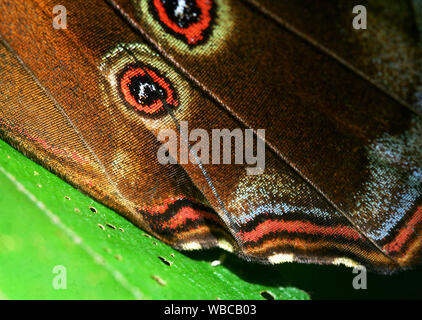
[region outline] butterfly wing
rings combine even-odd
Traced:
[[[77,1],[64,2],[72,28],[60,32],[52,28],[49,10],[55,5],[48,1],[20,4],[4,1],[0,5],[10,13],[0,25],[5,50],[16,59],[31,79],[31,86],[38,87],[50,102],[48,108],[37,102],[33,113],[42,113],[34,126],[22,118],[26,107],[17,97],[13,105],[21,116],[13,117],[10,110],[3,112],[1,119],[14,125],[2,128],[8,141],[22,139],[19,147],[49,167],[45,154],[56,161],[51,163],[52,169],[88,193],[114,208],[135,223],[175,247],[189,249],[217,246],[232,250],[249,259],[273,263],[293,261],[355,265],[362,263],[376,270],[387,272],[420,262],[421,176],[420,149],[421,119],[399,103],[323,52],[284,29],[274,21],[256,12],[242,2],[228,1],[202,1],[197,13],[206,23],[196,21],[190,33],[180,32],[161,8],[159,1],[112,2],[114,6],[146,40],[142,38],[120,19],[110,7],[99,1],[87,4]],[[178,132],[185,121],[192,128],[201,128],[211,136],[213,128],[239,129],[265,129],[265,172],[261,175],[247,175],[247,165],[179,164],[162,166],[157,160],[159,130],[165,128]],[[161,105],[150,105],[144,109],[131,100],[122,83],[134,75],[154,80],[166,95]],[[48,139],[60,150],[74,150],[89,160],[89,168],[84,169],[80,162],[70,159],[70,165],[62,164],[56,151],[16,130],[12,126],[37,129],[36,138]],[[69,138],[63,139],[62,128],[67,128]],[[158,110],[159,116],[147,116]]]
[[[370,79],[405,103],[412,105],[420,114],[422,110],[420,95],[422,84],[422,76],[420,69],[422,51],[420,45],[422,37],[422,26],[420,16],[422,12],[422,4],[421,0],[403,1],[362,1],[358,4],[366,7],[369,26],[364,30],[355,30],[352,26],[352,22],[356,15],[353,10],[357,3],[353,1],[327,1],[319,4],[310,0],[293,1],[249,0],[252,5],[272,16],[272,18],[292,32],[315,45],[342,62]]]
[[[404,105],[369,82],[348,65],[332,57],[325,51],[282,26],[280,20],[261,8],[261,14],[257,14],[256,2],[212,1],[216,15],[214,37],[210,36],[207,43],[211,48],[204,54],[200,45],[191,47],[166,27],[170,16],[157,14],[163,1],[128,1],[114,0],[110,2],[165,56],[173,62],[189,78],[200,85],[222,109],[227,111],[244,125],[254,129],[269,128],[264,139],[281,161],[285,161],[326,200],[352,223],[354,227],[387,256],[403,261],[412,260],[405,252],[407,242],[409,253],[419,246],[420,205],[421,201],[420,187],[421,149],[421,119]],[[225,34],[218,31],[221,26],[226,30],[235,30],[225,42],[220,43]],[[274,8],[286,6],[284,2],[273,4],[264,1],[264,8]],[[244,214],[256,218],[254,209]],[[224,57],[230,64],[222,64],[220,57]],[[412,45],[403,46],[411,52]]]
[[[118,211],[139,226],[163,239],[177,246],[177,242],[174,238],[164,239],[156,230],[166,214],[171,217],[179,212],[192,213],[192,206],[197,217],[196,224],[201,224],[207,233],[206,241],[211,244],[216,241],[214,234],[207,229],[208,225],[201,222],[211,209],[204,206],[206,200],[179,166],[158,164],[156,155],[160,144],[149,130],[138,121],[127,121],[121,108],[112,109],[111,98],[106,93],[108,81],[100,69],[101,55],[122,40],[134,41],[137,37],[132,34],[125,35],[127,30],[125,26],[119,30],[121,23],[110,8],[101,2],[82,13],[79,9],[80,3],[65,3],[68,9],[76,13],[74,20],[86,24],[87,30],[98,30],[91,34],[81,33],[82,38],[76,38],[78,33],[65,34],[52,28],[49,9],[53,3],[14,3],[2,2],[1,6],[10,12],[10,24],[2,23],[1,69],[2,75],[2,107],[1,111],[2,137],[74,185]],[[107,33],[97,33],[103,23],[100,19],[91,21],[88,14],[98,14],[97,9],[109,17],[116,27]],[[158,222],[150,223],[144,220],[160,214]],[[100,43],[106,35],[109,42],[97,48],[93,43]],[[24,18],[19,22],[14,18],[24,12]],[[79,49],[78,43],[88,42]],[[149,216],[140,213],[148,210]],[[21,34],[17,38],[12,34]],[[190,202],[185,199],[195,199]],[[100,52],[94,53],[95,48]]]

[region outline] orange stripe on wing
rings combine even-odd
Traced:
[[[316,225],[310,222],[296,221],[270,220],[266,220],[257,226],[254,230],[247,232],[239,232],[238,235],[244,242],[255,242],[257,241],[267,234],[285,231],[289,233],[318,234],[332,236],[339,236],[353,240],[357,240],[361,238],[360,234],[355,230],[345,226],[327,227]]]
[[[415,229],[416,225],[422,221],[422,206],[419,206],[411,219],[400,231],[394,240],[383,247],[383,250],[387,251],[388,253],[401,251],[402,246],[406,243],[412,234],[415,233]]]

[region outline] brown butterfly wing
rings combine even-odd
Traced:
[[[110,2],[165,56],[185,72],[186,76],[200,85],[216,102],[246,126],[255,129],[268,128],[265,139],[274,152],[294,169],[337,209],[384,254],[394,256],[398,254],[405,261],[410,258],[397,245],[419,246],[418,233],[420,222],[420,179],[421,153],[417,141],[421,141],[421,119],[404,105],[367,81],[353,69],[329,55],[325,51],[286,29],[272,16],[263,11],[257,15],[257,7],[247,2],[228,1],[223,3],[215,2],[217,13],[215,43],[212,37],[208,40],[216,54],[199,54],[201,47],[195,47],[188,51],[182,41],[169,37],[159,18],[154,15],[155,1],[132,2],[115,0]],[[218,33],[217,28],[223,26],[227,29],[233,28],[242,32],[232,33],[222,45],[219,41],[225,35]],[[220,63],[219,57],[224,57],[230,64]],[[225,10],[227,4],[231,12]]]
[[[194,49],[164,33],[148,13],[126,2],[120,4],[131,24],[147,38],[147,44],[102,2],[83,4],[75,0],[64,5],[72,14],[69,20],[73,27],[63,32],[52,29],[49,11],[53,3],[42,1],[34,5],[3,2],[11,14],[2,21],[0,31],[11,54],[19,56],[40,87],[61,112],[45,109],[67,121],[74,132],[71,138],[61,140],[58,126],[51,127],[60,149],[77,150],[90,159],[91,168],[85,177],[98,176],[97,184],[83,184],[76,173],[84,172],[77,161],[59,171],[57,161],[53,168],[82,189],[111,206],[143,228],[175,246],[188,249],[218,245],[251,259],[275,263],[285,261],[356,264],[361,262],[377,270],[391,271],[420,261],[420,173],[420,120],[404,107],[322,52],[288,32],[264,15],[258,15],[247,5],[232,1],[215,1],[215,26],[205,43]],[[266,172],[260,176],[247,176],[246,166],[202,165],[159,165],[156,156],[159,143],[154,137],[160,128],[177,128],[183,120],[192,128],[202,128],[210,133],[213,128],[267,128]],[[139,62],[148,63],[175,85],[181,103],[173,112],[158,119],[145,118],[125,106],[115,81],[126,65]],[[24,150],[41,146],[24,136],[20,148]],[[7,111],[2,117],[27,126],[22,117],[12,118]],[[5,128],[9,138],[19,136],[19,132]],[[42,153],[33,152],[34,156],[47,165]],[[25,11],[24,24],[15,17]],[[53,159],[59,156],[43,147]],[[146,16],[145,27],[141,15]],[[222,58],[232,63],[221,63]],[[78,144],[71,143],[77,136]],[[243,31],[233,35],[232,30]],[[44,137],[44,130],[37,135]]]
[[[420,45],[422,38],[422,21],[419,17],[422,12],[422,6],[420,0],[404,1],[385,0],[363,1],[358,3],[366,7],[369,25],[366,30],[355,30],[351,24],[355,15],[352,9],[357,5],[356,1],[327,1],[318,3],[311,0],[292,0],[282,1],[260,0],[248,0],[252,5],[270,15],[280,24],[299,36],[319,47],[330,55],[350,66],[354,71],[362,73],[372,79],[387,91],[422,112],[422,108],[420,94],[422,86],[422,74],[419,67],[422,62],[422,51]]]
[[[99,68],[102,54],[122,40],[133,41],[139,38],[127,32],[126,26],[120,27],[121,23],[110,8],[103,3],[92,4],[91,10],[79,11],[80,3],[66,3],[67,8],[76,14],[72,18],[89,30],[102,29],[103,21],[90,19],[90,14],[98,15],[98,10],[110,18],[111,28],[108,34],[95,32],[91,35],[81,31],[81,38],[76,38],[78,33],[63,34],[52,28],[49,10],[51,3],[27,3],[23,4],[2,2],[3,9],[7,8],[11,14],[10,20],[1,24],[3,40],[2,49],[2,80],[2,97],[4,104],[0,112],[2,123],[2,136],[27,154],[92,196],[112,207],[138,225],[177,246],[176,240],[163,238],[159,232],[155,232],[140,212],[144,208],[155,208],[184,198],[193,199],[194,205],[205,211],[211,211],[201,203],[206,201],[183,170],[178,166],[162,165],[157,162],[157,150],[160,145],[151,132],[138,122],[129,123],[120,108],[112,109],[109,104],[112,97],[103,92],[109,84]],[[215,236],[204,225],[204,229],[207,233],[207,243],[213,244]],[[108,42],[96,48],[92,43],[100,43],[106,35]],[[12,17],[26,12],[20,23]],[[12,34],[21,34],[17,38]],[[183,201],[180,206],[186,207]]]

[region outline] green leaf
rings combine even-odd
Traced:
[[[264,272],[272,266],[261,266],[242,261],[231,256],[224,261],[225,254],[220,250],[211,250],[199,253],[181,253],[151,237],[111,210],[88,197],[27,158],[4,142],[0,142],[0,298],[9,299],[261,299],[272,296],[277,299],[308,299],[309,295],[303,291],[291,286],[283,287],[273,273]],[[64,275],[56,266],[66,271],[66,283],[62,281],[58,289],[52,284]],[[223,262],[213,267],[212,260],[220,258]]]

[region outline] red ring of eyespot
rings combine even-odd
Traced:
[[[189,45],[194,45],[203,40],[204,38],[204,32],[210,27],[212,20],[211,12],[213,5],[211,0],[196,0],[197,5],[201,12],[199,21],[191,25],[187,28],[181,28],[174,22],[169,18],[163,5],[160,0],[154,0],[153,3],[157,11],[158,16],[159,20],[175,33],[184,36],[186,40]]]
[[[126,101],[128,103],[137,110],[143,113],[150,115],[155,115],[166,111],[161,100],[157,100],[153,103],[149,105],[143,105],[137,102],[130,92],[129,86],[133,78],[139,75],[143,76],[147,73],[155,83],[165,90],[167,94],[166,103],[176,108],[179,104],[178,100],[176,99],[176,95],[169,82],[165,79],[152,70],[146,67],[129,67],[122,76],[120,80],[120,88],[124,98]]]

